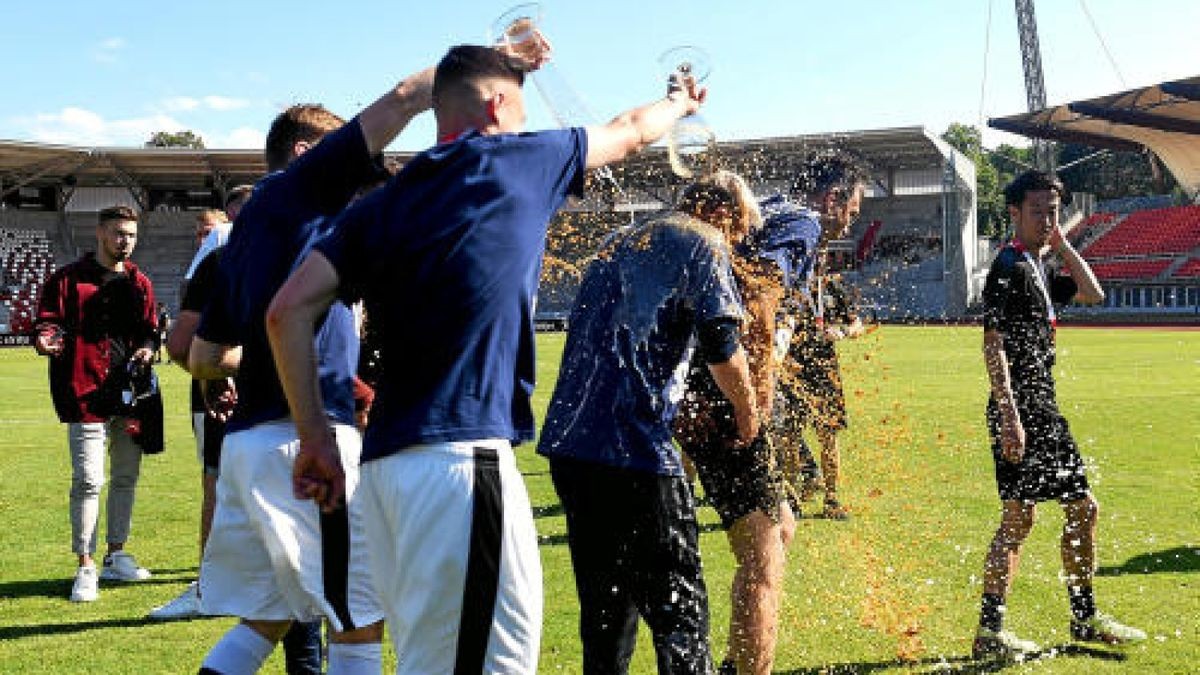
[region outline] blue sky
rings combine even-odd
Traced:
[[[348,117],[408,72],[433,63],[450,44],[484,41],[491,21],[514,2],[466,0],[319,3],[293,2],[58,2],[52,16],[40,2],[7,2],[0,30],[0,62],[6,64],[0,107],[0,138],[66,144],[137,146],[157,129],[191,129],[203,135],[209,147],[260,147],[271,116],[290,103],[315,100]],[[546,0],[544,28],[556,45],[556,70],[602,119],[660,95],[664,83],[655,63],[658,53],[675,44],[699,44],[711,52],[714,65],[705,117],[721,140],[917,125],[940,131],[951,122],[979,122],[989,5],[992,14],[983,117],[1021,112],[1026,107],[1012,0],[938,0],[827,2],[804,0],[608,0],[604,2]],[[1048,99],[1052,104],[1200,73],[1200,1],[1186,0],[1039,0],[1037,11]],[[421,150],[434,140],[431,119],[411,126],[392,147]],[[536,95],[530,91],[531,128],[552,124]],[[1111,65],[1088,21],[1089,12],[1118,67]],[[986,144],[1022,142],[1018,137],[989,132]]]

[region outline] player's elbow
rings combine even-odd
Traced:
[[[174,334],[172,333],[168,338],[165,344],[166,350],[171,361],[178,364],[188,364],[188,344],[181,345],[179,341],[173,340]]]
[[[276,341],[286,333],[290,324],[304,318],[305,305],[296,301],[296,295],[288,292],[289,287],[287,285],[272,299],[265,316],[265,323],[268,334],[272,341]]]
[[[241,347],[231,347],[210,343],[198,337],[194,337],[187,352],[188,371],[197,379],[220,379],[236,375],[240,363]]]
[[[1075,302],[1082,304],[1093,305],[1103,303],[1106,297],[1102,288],[1098,287],[1093,290],[1080,291],[1075,298]]]

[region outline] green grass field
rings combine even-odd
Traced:
[[[803,518],[791,551],[776,670],[781,673],[992,672],[966,658],[977,617],[982,557],[999,513],[982,415],[986,387],[978,328],[886,328],[843,348],[843,364],[852,426],[843,441],[844,500],[855,512],[849,523]],[[1061,647],[1054,656],[1010,669],[1042,673],[1197,672],[1200,647],[1200,331],[1065,329],[1060,332],[1059,398],[1084,454],[1091,458],[1090,480],[1101,505],[1097,594],[1101,608],[1147,630],[1152,639],[1125,651],[1069,647],[1065,590],[1060,580],[1057,541],[1063,517],[1055,504],[1044,504],[1011,595],[1008,626],[1047,647]],[[185,374],[172,366],[159,369],[167,396],[167,452],[145,460],[130,548],[156,577],[139,585],[103,585],[99,602],[81,606],[66,601],[75,565],[69,549],[67,498],[70,471],[64,429],[52,416],[43,364],[29,349],[0,349],[0,523],[0,673],[192,673],[231,619],[210,619],[163,624],[144,621],[146,610],[173,597],[195,575],[199,473],[187,419]],[[546,595],[541,671],[580,672],[576,601],[562,517],[544,463],[527,445],[518,451],[541,533]],[[702,544],[712,612],[714,653],[724,654],[732,560],[713,511],[704,508]],[[540,337],[540,382],[535,408],[544,411],[562,347],[562,335]],[[644,633],[631,672],[653,673],[653,656]],[[284,672],[278,651],[263,672]]]

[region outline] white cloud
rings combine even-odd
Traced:
[[[227,133],[215,133],[211,136],[204,135],[206,146],[213,149],[253,149],[258,150],[263,148],[265,144],[265,132],[260,129],[249,127],[240,127]]]
[[[215,95],[203,96],[203,101],[206,106],[212,110],[217,111],[226,111],[244,108],[250,105],[249,100]]]
[[[117,37],[111,37],[98,42],[92,52],[92,57],[94,61],[107,64],[116,63],[118,59],[117,53],[125,48],[127,44],[123,38]]]
[[[224,112],[242,109],[250,106],[251,102],[246,99],[217,95],[207,95],[202,97],[182,96],[177,96],[166,98],[160,102],[159,106],[169,112],[191,112],[203,108],[207,110],[218,112]]]
[[[5,125],[16,130],[20,138],[26,138],[38,142],[90,146],[141,146],[155,131],[176,131],[188,128],[170,115],[158,114],[140,117],[110,120],[91,110],[71,106],[54,113],[40,113],[31,117],[15,118]]]
[[[80,107],[70,106],[56,112],[0,120],[0,127],[5,130],[2,135],[12,138],[37,142],[88,147],[95,146],[140,147],[157,131],[171,131],[190,130],[199,135],[209,149],[261,149],[265,143],[265,129],[248,126],[242,126],[227,130],[201,127],[184,123],[169,114],[157,113],[144,116],[118,119],[107,119],[97,112]]]
[[[194,98],[185,96],[177,96],[168,98],[162,101],[162,105],[166,110],[174,112],[182,112],[196,110],[200,105],[200,101]]]

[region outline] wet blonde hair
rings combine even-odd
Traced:
[[[734,245],[742,241],[748,234],[762,226],[762,217],[756,199],[747,182],[739,175],[731,171],[721,169],[685,187],[678,202],[677,210],[706,222],[720,230],[729,244]]]

